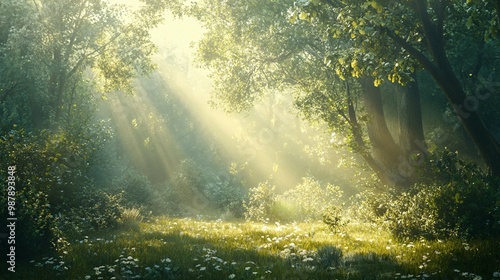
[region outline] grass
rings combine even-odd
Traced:
[[[74,241],[58,256],[48,256],[17,264],[15,274],[7,273],[8,279],[476,279],[500,279],[500,240],[479,240],[466,242],[454,239],[431,241],[402,242],[394,240],[389,233],[372,225],[352,223],[339,232],[333,233],[322,223],[267,224],[246,222],[227,222],[198,219],[158,218],[151,221],[140,223],[138,229],[126,229],[96,233]]]

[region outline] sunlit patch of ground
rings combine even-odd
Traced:
[[[481,240],[466,242],[456,240],[403,242],[394,240],[389,233],[372,225],[352,223],[334,234],[322,223],[267,224],[244,222],[226,222],[218,220],[158,218],[142,224],[135,230],[119,230],[87,236],[73,242],[59,256],[47,257],[18,265],[15,279],[58,279],[477,279],[500,279],[500,244],[498,240]]]

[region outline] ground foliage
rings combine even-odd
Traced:
[[[467,239],[499,237],[500,231],[500,203],[499,178],[491,175],[474,163],[468,163],[458,158],[458,154],[445,151],[432,157],[420,172],[427,175],[421,182],[416,184],[408,190],[401,192],[390,190],[381,193],[368,190],[355,196],[351,212],[358,218],[368,222],[373,222],[386,227],[397,237],[405,239],[416,239],[423,237],[430,239],[437,239],[452,236]]]
[[[118,198],[97,188],[93,183],[89,163],[92,157],[99,152],[109,135],[106,131],[99,127],[91,127],[86,131],[80,134],[74,134],[70,131],[60,131],[56,134],[49,131],[43,131],[38,134],[29,133],[21,129],[13,129],[1,138],[0,152],[2,166],[16,166],[16,216],[19,220],[18,236],[19,240],[19,251],[21,256],[26,256],[38,253],[52,247],[58,248],[58,242],[64,240],[70,234],[80,234],[85,230],[95,230],[114,226],[119,215]],[[6,187],[0,199],[2,217],[6,217],[7,205]],[[6,167],[0,174],[2,178],[6,178]]]
[[[97,232],[71,240],[71,245],[61,254],[40,256],[18,264],[18,276],[24,279],[180,279],[403,279],[500,279],[499,246],[498,241],[487,239],[467,242],[455,238],[433,241],[423,239],[403,242],[394,240],[389,232],[371,224],[351,223],[338,233],[333,233],[322,223],[281,223],[227,222],[219,220],[208,220],[201,216],[197,218],[156,218],[139,224],[139,229]]]
[[[91,279],[101,277],[160,279],[189,279],[204,277],[211,279],[286,278],[350,277],[356,279],[374,272],[380,278],[455,278],[500,277],[498,238],[500,234],[500,181],[477,165],[460,160],[456,153],[446,152],[429,157],[421,169],[423,180],[403,192],[369,190],[356,195],[349,210],[340,201],[341,191],[338,187],[309,177],[280,195],[271,179],[260,183],[246,194],[238,177],[223,168],[201,166],[187,157],[169,179],[158,185],[133,168],[106,169],[107,162],[99,162],[99,157],[111,139],[111,132],[104,125],[93,121],[92,82],[83,79],[83,66],[93,67],[107,80],[100,84],[101,89],[121,88],[128,89],[136,67],[144,72],[151,71],[149,56],[154,48],[142,32],[159,21],[154,7],[164,7],[161,1],[149,1],[152,5],[138,21],[145,25],[136,27],[122,26],[113,13],[101,16],[117,22],[104,33],[99,33],[91,18],[82,19],[87,35],[83,35],[79,51],[67,50],[67,66],[46,53],[55,54],[68,35],[63,29],[57,34],[62,40],[43,40],[25,26],[48,28],[51,23],[50,5],[65,7],[62,2],[48,1],[39,15],[36,4],[7,2],[15,17],[1,11],[2,28],[0,35],[1,97],[0,178],[7,178],[7,166],[16,165],[16,191],[18,252],[27,280],[38,274],[54,277]],[[377,85],[384,79],[405,83],[416,65],[402,49],[392,65],[359,52],[324,56],[331,41],[315,34],[316,45],[299,36],[296,41],[286,34],[295,33],[310,36],[312,31],[303,21],[310,21],[318,15],[307,7],[280,13],[285,3],[270,2],[275,23],[255,46],[274,50],[275,58],[244,51],[253,49],[247,41],[239,42],[249,49],[232,48],[224,42],[242,34],[219,33],[210,35],[223,39],[214,46],[208,40],[201,43],[206,53],[216,57],[222,52],[232,53],[240,68],[234,71],[225,60],[203,57],[226,72],[217,84],[234,83],[233,87],[219,93],[238,110],[250,106],[271,81],[275,90],[284,90],[293,84],[308,94],[333,91],[330,95],[315,96],[314,102],[299,93],[297,105],[310,110],[319,103],[328,105],[320,108],[321,118],[330,118],[341,124],[346,100],[334,90],[346,85],[340,81],[347,76],[373,75]],[[362,39],[380,32],[353,17],[342,15],[343,28],[351,28],[346,33],[362,45]],[[187,216],[207,212],[223,218],[247,218],[246,223],[184,219],[159,218],[155,215]],[[368,8],[369,16],[388,11],[387,7],[372,1],[357,8]],[[6,189],[2,188],[0,200],[0,213],[3,220],[7,215]],[[276,61],[286,61],[285,66],[300,64],[297,72],[284,73]],[[497,22],[491,13],[485,13],[493,18],[488,22],[488,38],[495,36]],[[65,93],[59,103],[49,94],[58,84]],[[270,26],[253,16],[242,22],[251,26]],[[52,129],[36,129],[36,108],[41,108],[42,126]],[[93,13],[101,12],[100,1],[90,1]],[[466,25],[472,27],[477,15],[468,13]],[[64,86],[51,80],[58,75],[68,83]],[[267,41],[280,30],[285,32],[274,42]],[[105,168],[110,178],[96,180]],[[306,75],[309,79],[304,83],[296,82],[295,78]],[[252,78],[252,89],[240,79]],[[39,254],[47,255],[47,248],[55,249],[48,256],[38,258]],[[488,5],[482,1],[468,1],[464,9],[476,2]],[[257,1],[249,7],[261,11]],[[32,263],[22,261],[31,256],[36,256]],[[282,50],[283,42],[290,46],[291,50]],[[412,33],[408,37],[418,40],[419,35]],[[90,37],[94,38],[89,46],[84,41]],[[75,20],[57,13],[61,19]],[[25,12],[29,15],[25,18],[17,16]],[[245,63],[256,60],[256,66]],[[53,126],[54,121],[65,125]],[[325,224],[315,223],[322,218]],[[335,71],[335,85],[331,85]],[[122,29],[124,36],[116,35]]]

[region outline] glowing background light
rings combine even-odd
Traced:
[[[153,58],[158,67],[151,76],[139,78],[136,82],[136,93],[132,96],[121,93],[114,93],[107,95],[107,100],[101,102],[101,110],[110,117],[116,129],[116,135],[120,144],[124,160],[129,161],[128,165],[146,174],[153,183],[160,183],[170,178],[183,160],[192,156],[193,145],[200,145],[200,149],[211,148],[216,149],[222,158],[218,160],[225,164],[226,172],[245,170],[246,188],[254,187],[259,182],[272,178],[279,189],[285,190],[294,186],[305,176],[318,174],[338,184],[343,184],[352,173],[336,169],[338,157],[330,145],[320,157],[315,152],[316,146],[329,145],[329,136],[318,129],[314,130],[317,135],[310,135],[312,130],[308,124],[298,119],[292,109],[291,101],[277,95],[274,100],[258,103],[253,111],[237,115],[228,115],[223,112],[210,107],[208,103],[211,84],[207,70],[195,67],[193,60],[195,50],[193,43],[200,39],[204,31],[198,22],[191,18],[176,19],[166,12],[166,21],[150,33],[159,51]],[[304,157],[314,158],[323,164],[307,165],[310,160],[298,158],[299,153]],[[200,160],[199,164],[209,165],[215,159]],[[298,146],[300,150],[292,150]]]

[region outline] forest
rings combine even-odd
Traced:
[[[500,279],[500,0],[190,0],[0,0],[0,209],[1,279],[456,279]]]

